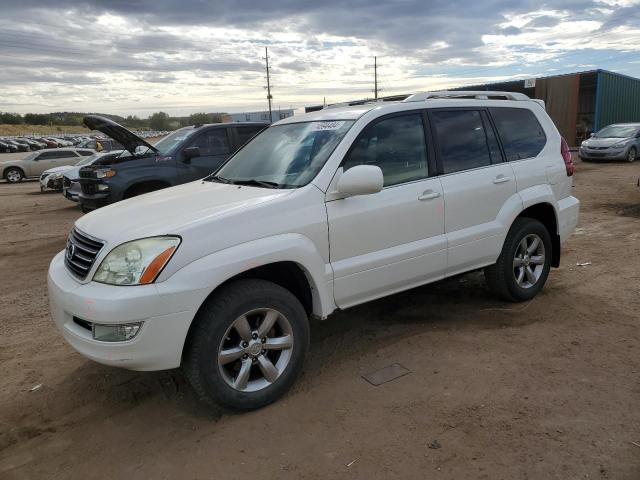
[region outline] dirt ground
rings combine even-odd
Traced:
[[[282,400],[262,410],[244,414],[208,409],[199,404],[179,371],[139,373],[105,367],[84,359],[63,342],[48,315],[45,283],[48,262],[60,250],[79,211],[59,194],[40,194],[36,181],[0,187],[0,479],[126,478],[131,479],[191,478],[331,479],[640,479],[640,189],[636,187],[640,162],[633,164],[577,164],[574,191],[583,203],[579,229],[564,247],[561,269],[553,270],[543,293],[528,304],[506,304],[488,296],[479,272],[413,290],[333,315],[329,320],[312,324],[312,347],[302,378]],[[360,376],[397,362],[412,373],[376,388]]]

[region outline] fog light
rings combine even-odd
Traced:
[[[102,324],[93,324],[93,337],[95,340],[107,342],[119,342],[131,340],[137,335],[142,325],[142,321],[137,323],[108,325]]]
[[[98,191],[107,191],[109,190],[109,186],[106,184],[98,184],[97,189],[98,187]]]

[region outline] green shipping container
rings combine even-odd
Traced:
[[[596,131],[610,124],[617,123],[640,122],[640,79],[638,79],[598,69],[597,73],[595,118],[594,127]]]

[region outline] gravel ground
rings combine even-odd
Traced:
[[[258,411],[241,414],[200,406],[180,372],[137,373],[100,366],[85,359],[68,347],[54,328],[47,311],[46,268],[53,255],[64,247],[66,234],[81,212],[57,193],[41,194],[36,182],[0,186],[0,479],[132,478],[389,479],[640,479],[640,259],[640,190],[636,186],[640,164],[578,164],[574,191],[582,202],[581,226],[564,248],[561,268],[552,271],[544,292],[528,304],[505,304],[487,295],[481,273],[473,273],[402,293],[333,315],[328,321],[312,323],[312,349],[301,380],[280,402]],[[412,372],[380,387],[371,386],[361,376],[397,362]]]

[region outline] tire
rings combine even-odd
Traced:
[[[632,162],[634,162],[637,158],[637,152],[636,147],[631,147],[627,153],[626,160],[631,163]]]
[[[245,279],[232,282],[208,299],[198,313],[189,335],[182,366],[189,381],[200,398],[208,404],[217,404],[237,410],[251,410],[265,406],[279,399],[292,385],[301,372],[309,344],[309,321],[303,306],[291,292],[280,286],[268,281],[256,279]],[[265,333],[260,328],[265,328],[265,322],[274,325]]]
[[[93,210],[83,205],[80,205],[80,209],[82,213],[86,214],[91,212]]]
[[[550,270],[552,255],[552,243],[550,235],[546,228],[540,221],[526,217],[521,217],[516,219],[510,229],[503,246],[502,251],[495,264],[484,269],[484,274],[488,287],[495,294],[508,301],[517,302],[530,300],[543,288]],[[535,248],[533,244],[537,240]],[[527,249],[523,248],[526,243]]]
[[[4,176],[6,180],[10,183],[17,183],[21,182],[24,177],[24,172],[20,168],[14,167],[10,167],[4,172]]]

